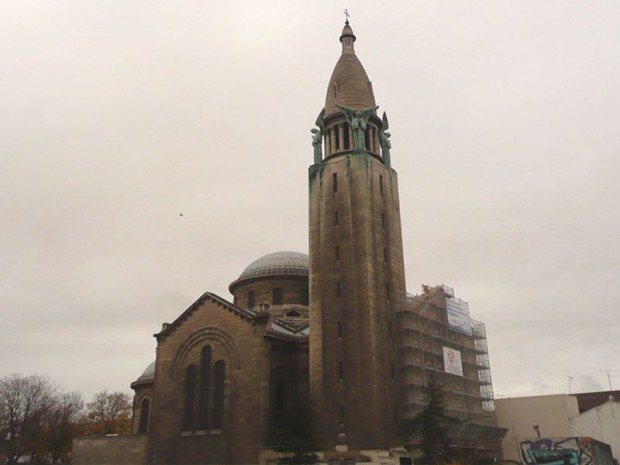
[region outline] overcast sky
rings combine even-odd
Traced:
[[[0,377],[14,372],[44,374],[87,397],[102,389],[125,391],[155,357],[155,334],[207,290],[231,300],[227,287],[255,258],[279,250],[307,251],[307,169],[313,160],[310,129],[323,105],[328,81],[341,49],[338,41],[347,7],[357,39],[356,51],[373,83],[377,104],[390,115],[393,166],[399,174],[408,292],[419,293],[421,283],[447,285],[470,304],[471,316],[486,323],[495,395],[510,396],[568,392],[568,375],[573,377],[572,392],[609,389],[605,370],[611,370],[613,387],[620,388],[620,245],[620,4],[617,0],[423,1],[220,1],[5,0],[0,3],[0,303],[3,331],[0,340]]]

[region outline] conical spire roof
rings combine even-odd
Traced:
[[[354,45],[356,38],[347,20],[339,40],[342,44],[342,54],[335,67],[329,82],[326,96],[325,107],[325,117],[341,112],[335,105],[338,104],[355,109],[362,109],[372,107],[376,105],[371,83],[361,63],[355,54]]]

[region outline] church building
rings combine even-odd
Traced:
[[[300,404],[311,407],[315,433],[320,442],[322,462],[336,465],[369,461],[380,456],[382,462],[396,461],[397,427],[403,412],[414,413],[419,404],[411,385],[422,380],[428,371],[446,372],[439,354],[432,365],[419,365],[415,374],[405,375],[424,348],[416,345],[424,329],[421,323],[411,332],[414,308],[406,292],[397,173],[392,167],[387,115],[380,115],[371,82],[355,51],[356,37],[347,20],[340,37],[341,53],[327,87],[325,102],[312,131],[313,156],[309,156],[309,254],[285,251],[268,254],[251,262],[229,286],[233,301],[207,292],[157,334],[156,359],[130,387],[135,391],[133,433],[144,439],[144,463],[172,464],[273,464],[279,455],[270,448],[287,435],[287,411]],[[463,355],[471,381],[467,386],[468,405],[481,413],[490,399],[479,394],[475,348],[472,341],[470,359]],[[492,431],[495,420],[491,409],[486,409],[483,423]],[[470,350],[464,335],[452,350]],[[435,337],[437,344],[450,347],[447,323],[445,340]],[[450,310],[437,304],[437,321]]]

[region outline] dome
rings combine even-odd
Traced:
[[[137,380],[138,381],[143,381],[152,380],[154,379],[155,369],[156,362],[154,361],[150,364],[149,364]]]
[[[343,44],[342,54],[334,69],[328,85],[325,104],[325,116],[328,117],[341,111],[335,106],[338,104],[355,109],[363,109],[376,106],[375,99],[371,83],[365,70],[361,63],[355,54],[353,44],[355,37],[349,24],[347,23],[344,28],[340,39]]]
[[[309,276],[309,256],[303,253],[288,251],[282,251],[269,254],[259,258],[246,267],[239,277],[237,281],[258,277],[280,275],[294,275]]]

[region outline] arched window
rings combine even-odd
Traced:
[[[198,428],[202,430],[206,430],[208,426],[209,393],[210,389],[211,358],[212,350],[210,346],[206,346],[202,348],[201,360],[200,383]]]
[[[213,398],[214,402],[213,409],[212,429],[222,429],[223,425],[224,415],[225,380],[225,362],[219,359],[214,366],[214,383]]]
[[[149,428],[150,403],[149,399],[143,399],[141,403],[140,408],[139,428],[138,433],[147,433]]]
[[[278,287],[273,289],[272,294],[272,304],[275,305],[282,305],[283,301],[283,292],[282,288]]]
[[[189,365],[186,370],[185,391],[185,400],[183,422],[183,431],[190,431],[193,429],[194,419],[193,415],[194,409],[196,385],[196,381],[197,369],[195,365]]]
[[[256,304],[256,293],[254,290],[250,290],[248,293],[248,308],[254,308]]]

